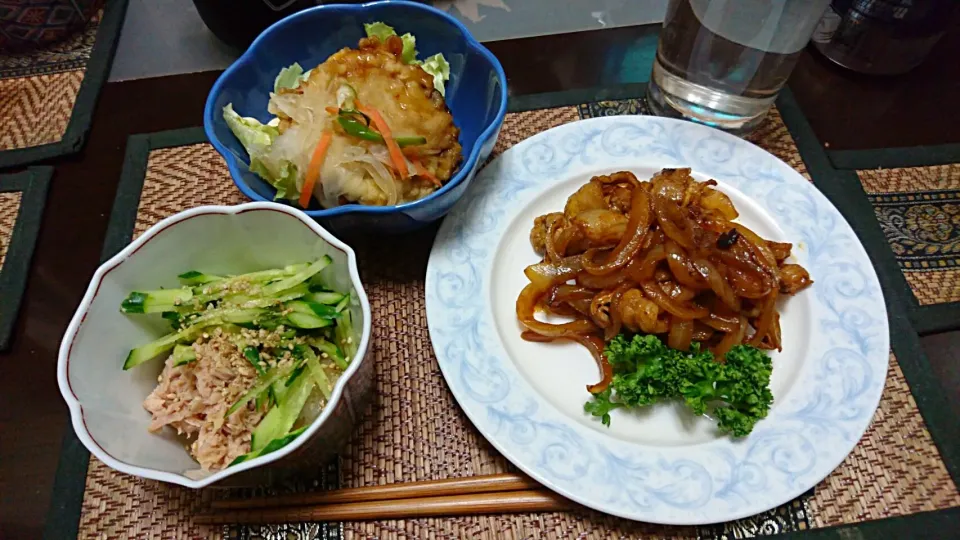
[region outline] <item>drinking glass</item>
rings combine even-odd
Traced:
[[[761,122],[790,74],[830,0],[670,0],[660,37],[648,91],[649,105],[655,114],[685,118],[738,134],[748,133]]]

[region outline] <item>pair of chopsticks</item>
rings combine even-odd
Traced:
[[[536,481],[522,475],[507,473],[484,476],[393,484],[319,492],[237,500],[222,500],[212,502],[213,512],[197,515],[192,519],[199,524],[259,524],[307,521],[349,521],[516,513],[566,510],[574,506],[570,501],[541,487]]]

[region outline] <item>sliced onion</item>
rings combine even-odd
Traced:
[[[736,331],[741,321],[741,317],[737,315],[727,316],[721,315],[715,312],[711,312],[708,317],[699,319],[699,321],[716,330],[727,333]]]
[[[577,274],[576,279],[578,284],[590,289],[608,289],[615,288],[629,279],[630,265],[628,267],[618,272],[609,275],[597,276],[584,271]]]
[[[547,261],[554,262],[558,261],[562,258],[562,254],[557,251],[555,240],[557,229],[561,219],[556,219],[549,223],[546,229],[544,240],[545,252]]]
[[[681,319],[688,320],[700,319],[708,316],[709,312],[706,308],[692,304],[682,304],[675,301],[661,289],[657,283],[653,281],[646,281],[641,284],[642,290],[648,298],[657,304],[660,308]]]
[[[671,272],[677,281],[689,287],[701,289],[707,285],[702,277],[693,273],[691,262],[686,253],[673,239],[666,239],[665,246],[667,254],[666,259]]]
[[[693,249],[694,245],[688,221],[682,216],[681,211],[674,203],[659,195],[653,194],[653,207],[656,218],[664,234],[686,249]]]
[[[765,241],[750,229],[738,223],[731,223],[745,239],[748,245],[758,256],[758,261],[768,272],[772,276],[776,277],[778,273],[777,259]]]
[[[557,324],[546,323],[536,320],[535,315],[536,307],[541,300],[549,291],[551,287],[564,283],[575,276],[582,267],[578,257],[569,257],[556,264],[544,263],[529,266],[524,271],[530,282],[521,292],[517,300],[516,309],[518,320],[528,329],[541,335],[553,337],[568,337],[575,334],[587,334],[598,330],[592,322],[585,320],[577,320],[569,323]]]
[[[771,287],[764,283],[765,280],[756,277],[736,267],[728,266],[726,270],[729,282],[737,295],[744,298],[755,299],[761,298],[769,294]]]
[[[754,324],[756,331],[746,344],[757,347],[761,346],[765,337],[771,333],[773,321],[776,314],[775,305],[778,294],[778,289],[773,289],[763,302],[759,316]]]
[[[671,319],[670,328],[667,339],[668,346],[675,349],[683,351],[688,351],[692,340],[693,328],[693,321],[681,319],[674,316]]]
[[[718,361],[724,361],[724,355],[734,346],[741,343],[743,340],[748,326],[745,318],[739,315],[737,324],[731,332],[726,333],[719,343],[711,350]]]
[[[694,327],[692,335],[692,341],[704,342],[712,338],[715,333],[714,329],[703,324],[699,320],[694,322]]]
[[[640,264],[636,266],[632,265],[628,268],[630,278],[638,283],[650,280],[654,277],[658,263],[666,258],[666,252],[662,244],[658,244],[651,248],[645,255]]]
[[[740,310],[741,304],[739,299],[724,277],[716,267],[706,259],[698,258],[692,261],[693,265],[708,283],[711,289],[724,304],[732,310],[736,312]]]
[[[604,330],[604,338],[607,342],[611,340],[620,333],[622,326],[622,313],[621,302],[624,295],[628,290],[632,288],[632,284],[621,284],[614,292],[610,304],[609,313],[610,325]]]
[[[631,208],[625,232],[617,246],[613,250],[606,262],[598,266],[590,262],[585,261],[584,267],[587,272],[596,275],[606,275],[612,273],[628,264],[640,249],[651,222],[649,197],[643,189],[634,189],[631,200]]]

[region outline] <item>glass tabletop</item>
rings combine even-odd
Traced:
[[[442,0],[432,2],[435,7],[442,9],[461,20],[480,41],[491,41],[579,31],[600,29],[662,22],[668,0],[576,0],[568,2],[557,2],[553,0]]]
[[[225,69],[240,53],[221,43],[206,29],[191,0],[130,0],[122,33],[109,79],[116,81]],[[667,0],[575,0],[568,2],[556,2],[552,0],[441,0],[432,2],[435,7],[446,11],[463,22],[478,40],[483,42],[656,23],[663,21]]]

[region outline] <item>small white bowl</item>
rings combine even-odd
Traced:
[[[64,336],[58,357],[58,384],[69,407],[75,432],[91,453],[114,470],[197,489],[216,483],[223,485],[252,485],[270,483],[310,469],[315,473],[348,440],[366,405],[373,385],[372,362],[364,362],[371,333],[370,307],[358,274],[355,253],[302,212],[285,205],[261,202],[232,206],[202,206],[179,213],[156,224],[97,270]],[[280,450],[212,474],[198,475],[199,467],[169,428],[157,434],[147,431],[151,416],[141,404],[155,386],[164,363],[159,359],[125,372],[121,366],[130,349],[156,339],[170,330],[159,316],[129,316],[118,311],[121,302],[131,290],[178,286],[176,275],[194,269],[215,274],[237,274],[311,261],[326,254],[335,261],[322,272],[328,282],[351,294],[358,353],[337,383],[328,404],[304,434]]]

